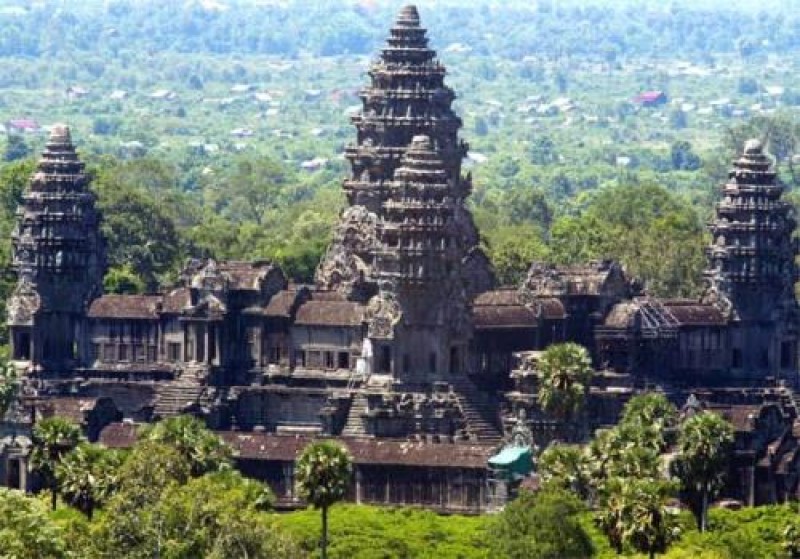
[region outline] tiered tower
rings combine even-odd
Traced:
[[[461,162],[469,147],[457,137],[462,122],[450,107],[456,94],[443,83],[446,71],[436,58],[436,52],[428,47],[425,29],[421,27],[416,7],[408,6],[402,9],[379,58],[370,69],[371,84],[360,92],[363,105],[362,113],[352,118],[357,130],[357,143],[346,149],[345,155],[351,163],[352,173],[343,186],[349,206],[344,212],[334,235],[334,240],[318,269],[317,282],[320,287],[342,291],[352,298],[368,299],[377,292],[377,279],[375,271],[375,252],[381,245],[376,235],[380,224],[385,218],[385,205],[395,172],[414,137],[424,135],[437,155],[440,169],[444,172],[443,181],[449,184],[451,189],[467,194],[471,188],[471,178],[461,176]],[[461,203],[454,207],[453,223],[467,248],[464,255],[464,268],[471,294],[490,288],[494,280],[488,261],[478,247],[479,239],[473,220]]]
[[[457,208],[463,207],[466,193],[460,189],[461,183],[448,178],[444,162],[428,136],[415,136],[394,175],[394,180],[387,184],[387,199],[383,204],[383,217],[378,233],[379,240],[375,266],[380,290],[371,303],[371,308],[384,310],[394,304],[401,321],[395,316],[395,328],[384,328],[386,322],[370,321],[370,335],[374,340],[393,339],[396,359],[393,369],[396,376],[419,381],[421,376],[427,381],[456,372],[462,372],[465,366],[472,333],[467,286],[462,268],[466,250],[456,220]]]
[[[360,92],[363,106],[362,113],[352,118],[357,130],[357,145],[346,148],[346,156],[351,163],[353,175],[344,185],[350,205],[362,205],[371,211],[378,212],[385,195],[384,183],[391,180],[404,152],[415,135],[426,134],[441,153],[450,177],[458,176],[461,160],[466,154],[468,146],[458,140],[458,131],[463,123],[450,107],[456,94],[444,84],[445,69],[436,58],[436,52],[429,48],[425,29],[420,27],[419,14],[414,6],[407,6],[401,10],[380,57],[370,68],[371,84]]]
[[[794,260],[797,246],[792,237],[796,224],[793,209],[782,197],[784,189],[778,182],[760,141],[750,140],[744,145],[744,153],[733,163],[728,182],[720,187],[722,198],[717,206],[715,221],[709,226],[714,240],[708,250],[709,268],[705,273],[707,284],[705,300],[720,307],[735,326],[731,335],[732,352],[731,367],[748,375],[762,376],[783,369],[796,369],[796,321],[799,313],[793,289],[798,276]]]
[[[75,364],[82,325],[89,302],[101,293],[105,259],[104,245],[99,231],[99,217],[95,207],[95,195],[88,190],[89,179],[72,143],[69,128],[63,125],[54,125],[45,150],[17,212],[17,225],[13,235],[13,264],[18,276],[18,283],[8,303],[8,312],[13,358],[18,361],[27,361],[46,371],[65,371]]]

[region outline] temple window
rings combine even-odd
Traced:
[[[338,369],[350,369],[350,356],[349,352],[338,352]]]
[[[15,334],[14,353],[14,358],[20,360],[26,360],[30,359],[30,353],[31,337],[29,332],[19,332]]]
[[[103,347],[103,362],[111,362],[115,361],[115,346],[112,344],[105,344]]]
[[[325,369],[334,369],[334,352],[332,351],[325,351],[324,354],[324,365]]]
[[[452,373],[456,373],[460,372],[460,360],[459,347],[453,346],[450,351],[450,368]]]
[[[791,341],[785,341],[781,343],[781,369],[789,369],[794,368],[795,364],[795,343]]]
[[[97,343],[92,343],[90,346],[90,353],[89,357],[91,362],[95,362],[99,360],[100,356],[100,350],[101,346]]]
[[[318,351],[306,351],[306,361],[305,365],[309,368],[314,368],[318,369],[322,367],[322,352]]]
[[[742,365],[742,354],[741,349],[735,348],[732,351],[732,368],[740,368]]]
[[[118,360],[121,361],[128,361],[129,357],[128,352],[128,346],[124,344],[120,344],[118,347]]]
[[[391,373],[391,346],[385,345],[381,346],[379,366],[378,373]]]

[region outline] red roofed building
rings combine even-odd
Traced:
[[[664,91],[657,90],[655,91],[646,91],[639,94],[633,98],[633,102],[644,107],[651,107],[666,104],[667,100],[667,96]]]

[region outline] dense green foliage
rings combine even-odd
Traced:
[[[442,516],[430,511],[408,508],[395,508],[373,507],[347,504],[333,506],[330,522],[330,543],[328,552],[330,559],[403,559],[419,558],[440,559],[487,559],[491,556],[488,547],[487,517]],[[310,509],[279,516],[276,521],[300,541],[303,550],[310,557],[318,557],[318,546],[320,534],[318,514]]]
[[[12,559],[58,559],[67,557],[62,531],[47,517],[47,507],[41,502],[18,491],[0,488],[0,557]]]
[[[489,545],[494,555],[511,559],[558,559],[566,557],[590,557],[594,550],[589,537],[578,519],[578,513],[584,509],[582,502],[571,493],[558,489],[546,489],[535,494],[524,492],[505,509],[489,527],[492,536]]]

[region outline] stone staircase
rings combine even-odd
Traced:
[[[173,417],[182,413],[185,409],[193,404],[201,403],[205,388],[204,386],[195,382],[177,380],[158,388],[158,395],[155,400],[153,413],[154,417],[163,418]]]
[[[354,393],[352,397],[345,426],[341,432],[341,436],[346,437],[368,437],[362,416],[368,412],[368,405],[366,397],[362,394]]]
[[[499,444],[502,440],[502,432],[499,426],[499,419],[497,415],[498,406],[491,396],[482,392],[468,379],[462,378],[450,382],[456,392],[466,424],[467,435],[477,442],[491,444]]]

